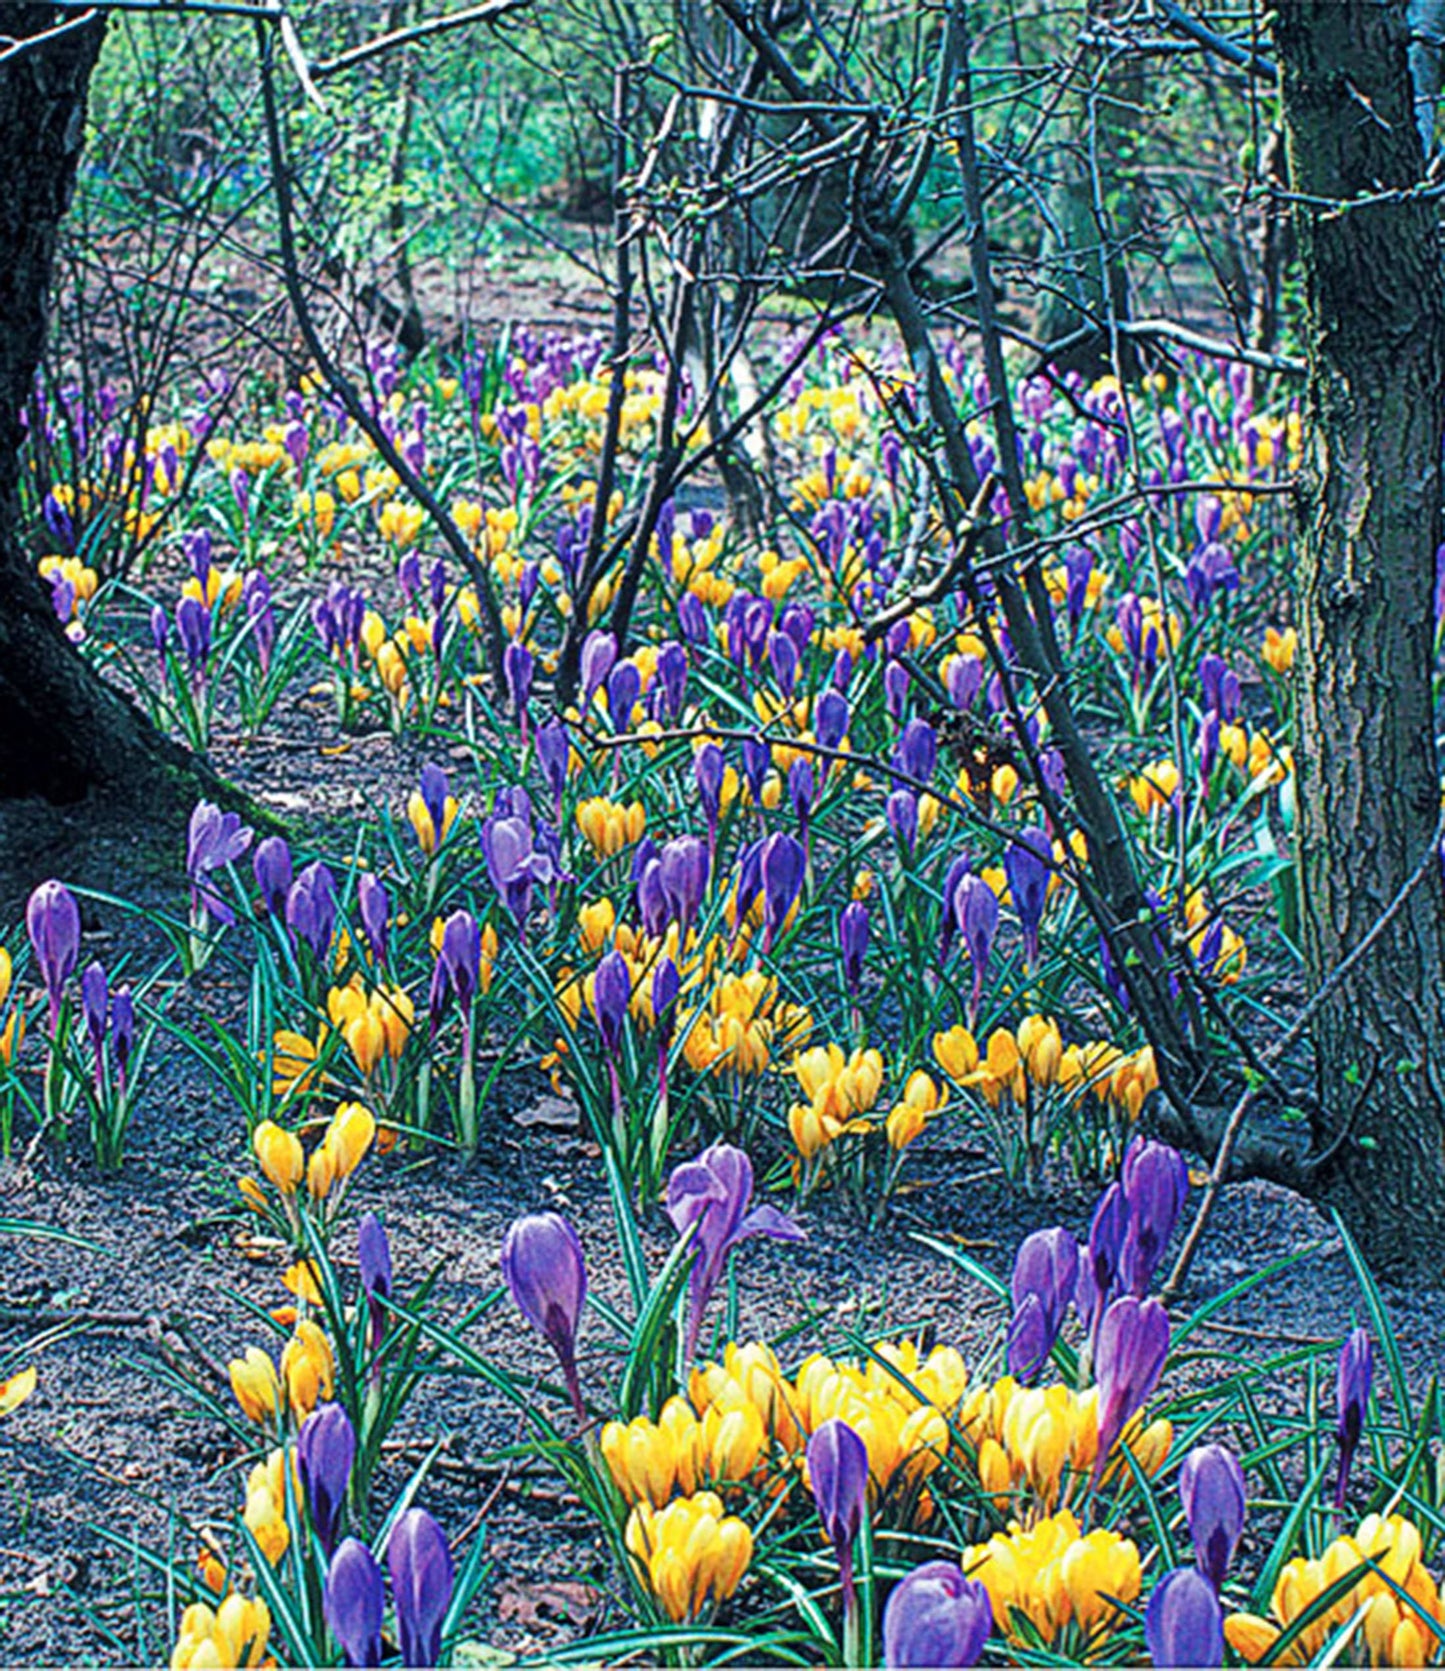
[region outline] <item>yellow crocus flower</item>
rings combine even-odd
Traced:
[[[278,1414],[280,1403],[280,1384],[274,1363],[260,1347],[252,1346],[247,1349],[244,1358],[232,1360],[228,1367],[231,1387],[243,1414],[251,1421],[261,1425]]]
[[[304,1171],[304,1155],[299,1139],[269,1119],[257,1125],[252,1141],[253,1151],[263,1172],[273,1185],[285,1195],[293,1194],[301,1181]]]

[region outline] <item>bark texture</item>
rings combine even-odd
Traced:
[[[21,416],[42,351],[53,257],[81,155],[87,90],[105,32],[102,20],[60,31],[0,63],[0,156],[5,159],[6,180],[0,195],[0,458],[0,797],[37,794],[58,802],[78,799],[94,786],[178,791],[185,778],[185,753],[159,738],[134,708],[95,674],[62,632],[24,539],[18,489]],[[56,29],[64,17],[48,5],[0,2],[0,36],[23,42]]]
[[[1423,155],[1414,116],[1403,0],[1287,0],[1275,10],[1291,176],[1306,293],[1309,388],[1301,508],[1299,730],[1301,782],[1300,855],[1305,957],[1314,989],[1366,935],[1427,855],[1435,836],[1441,800],[1432,704],[1434,554],[1440,537],[1441,447],[1445,426],[1445,280],[1434,204],[1407,194],[1423,176]],[[1445,891],[1438,866],[1431,865],[1405,908],[1323,1007],[1315,1030],[1325,1128],[1315,1134],[1322,1149],[1348,1133],[1323,1184],[1379,1258],[1445,1244]]]

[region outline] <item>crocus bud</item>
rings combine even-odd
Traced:
[[[908,788],[898,788],[891,792],[887,798],[885,809],[886,820],[896,840],[906,854],[911,854],[917,838],[919,811],[918,797]]]
[[[770,949],[777,935],[782,929],[801,890],[807,863],[805,849],[793,836],[776,832],[763,843],[759,860],[761,884],[764,897],[765,950]]]
[[[617,656],[617,646],[614,636],[605,630],[597,629],[588,634],[581,651],[581,672],[583,684],[583,705],[589,707],[597,691],[608,677]]]
[[[631,660],[624,660],[615,665],[608,677],[606,685],[609,717],[614,732],[621,732],[629,727],[633,710],[640,694],[641,680],[639,670]]]
[[[1121,1251],[1120,1274],[1127,1291],[1142,1299],[1173,1232],[1188,1191],[1188,1169],[1180,1153],[1165,1143],[1135,1139],[1126,1151],[1122,1171],[1122,1183],[1129,1210],[1128,1228]]]
[[[1115,1296],[1123,1242],[1128,1228],[1129,1206],[1121,1185],[1116,1182],[1104,1191],[1096,1207],[1091,1223],[1085,1259],[1081,1264],[1076,1302],[1081,1321],[1091,1335],[1096,1334],[1103,1310]]]
[[[665,1051],[671,1039],[675,1023],[674,1009],[681,987],[681,977],[672,957],[663,957],[654,970],[651,991],[651,1002],[658,1035],[659,1048]]]
[[[521,714],[528,702],[535,665],[535,660],[531,652],[520,642],[513,640],[507,644],[503,657],[504,673],[514,713]]]
[[[705,743],[694,755],[694,776],[710,830],[715,828],[720,808],[721,789],[726,768],[726,762],[721,748],[715,743]]]
[[[1125,1427],[1157,1385],[1169,1347],[1170,1330],[1166,1311],[1158,1301],[1125,1296],[1108,1305],[1101,1323],[1095,1369],[1099,1392],[1099,1433],[1095,1478],[1100,1476]]]
[[[1023,934],[1026,966],[1032,968],[1038,959],[1039,931],[1053,868],[1053,846],[1044,830],[1036,828],[1023,831],[1005,850],[1004,865],[1011,898]]]
[[[866,905],[859,901],[852,901],[843,911],[839,920],[839,944],[842,957],[845,983],[851,996],[856,999],[861,981],[870,932],[870,916]]]
[[[53,1034],[57,1024],[63,989],[77,963],[81,929],[78,906],[68,889],[60,881],[50,880],[39,885],[31,895],[26,912],[27,930],[49,1001],[50,1025]]]
[[[134,1000],[129,988],[121,988],[114,995],[111,1002],[111,1051],[119,1079],[123,1088],[135,1039],[135,1021]]]
[[[710,867],[706,845],[696,837],[686,836],[665,843],[660,854],[660,881],[671,911],[677,919],[681,933],[685,936],[702,901],[707,885]]]
[[[1347,1491],[1350,1468],[1362,1434],[1373,1379],[1373,1352],[1368,1330],[1357,1326],[1347,1338],[1339,1358],[1337,1374],[1337,1440],[1340,1456],[1340,1465],[1335,1499],[1337,1508],[1342,1508]]]
[[[938,750],[936,733],[932,725],[921,719],[912,719],[904,728],[895,750],[895,762],[901,771],[914,780],[925,784],[931,780],[936,766]]]
[[[102,1052],[109,1007],[108,979],[104,966],[98,961],[93,961],[81,975],[81,1001],[83,1017],[93,1053],[98,1064]]]
[[[335,880],[328,867],[318,861],[302,869],[288,892],[286,904],[286,924],[310,950],[318,962],[324,962],[330,949],[336,911]]]
[[[1185,1459],[1179,1475],[1179,1491],[1194,1544],[1196,1565],[1218,1593],[1243,1530],[1246,1512],[1245,1481],[1238,1461],[1231,1451],[1218,1443],[1194,1447]]]
[[[834,1417],[822,1423],[813,1433],[807,1447],[808,1478],[824,1531],[834,1550],[839,1564],[845,1611],[851,1611],[853,1604],[853,1549],[865,1512],[869,1470],[868,1453],[864,1441],[845,1421]]]
[[[326,1580],[324,1598],[324,1616],[348,1667],[378,1667],[381,1661],[384,1583],[380,1568],[367,1546],[348,1536],[337,1549],[331,1561]]]
[[[953,906],[961,937],[973,968],[973,982],[969,1018],[970,1029],[975,1024],[991,952],[999,921],[999,904],[993,890],[982,878],[970,873],[959,882],[953,897]]]
[[[578,1418],[586,1419],[576,1367],[576,1336],[587,1288],[585,1264],[581,1244],[573,1227],[557,1213],[550,1212],[523,1217],[512,1224],[501,1247],[502,1270],[515,1305],[546,1340],[558,1357]]]
[[[362,927],[375,960],[379,965],[386,959],[390,901],[387,891],[379,879],[370,872],[364,872],[358,881],[357,900]]]
[[[891,1671],[928,1671],[932,1668],[962,1668],[976,1665],[993,1626],[990,1594],[980,1582],[966,1578],[958,1565],[942,1559],[916,1567],[894,1587],[883,1614],[884,1663]]]
[[[307,1509],[320,1542],[329,1559],[335,1546],[356,1450],[356,1435],[349,1418],[340,1404],[332,1402],[320,1406],[304,1421],[297,1439],[297,1464]]]
[[[570,741],[565,723],[552,719],[540,726],[534,736],[537,758],[543,777],[552,793],[554,803],[560,805],[566,782],[570,750]]]
[[[452,1597],[454,1575],[449,1545],[437,1522],[424,1510],[414,1507],[403,1514],[394,1527],[388,1543],[388,1558],[401,1652],[401,1663],[408,1667],[433,1667],[440,1661],[441,1629]]]
[[[825,750],[836,750],[846,734],[851,720],[851,711],[847,699],[837,690],[830,687],[819,696],[815,705],[814,716],[814,728],[817,741]]]
[[[386,1314],[384,1302],[390,1299],[393,1289],[393,1277],[389,1243],[385,1230],[376,1214],[367,1212],[358,1224],[358,1264],[361,1283],[366,1296],[369,1316],[371,1349],[375,1351],[383,1338],[386,1326]]]
[[[452,990],[456,995],[463,1012],[467,1010],[478,989],[480,976],[481,937],[476,918],[467,910],[457,910],[444,923],[440,960]]]
[[[619,1048],[632,991],[630,970],[625,956],[615,949],[602,959],[595,974],[593,986],[593,1009],[606,1049],[615,1055]]]
[[[1222,1666],[1224,1650],[1223,1614],[1214,1589],[1195,1567],[1180,1567],[1167,1574],[1156,1587],[1145,1616],[1145,1638],[1153,1666],[1163,1668],[1209,1668]]]
[[[1078,1281],[1078,1245],[1072,1234],[1061,1227],[1031,1233],[1019,1247],[1011,1282],[1011,1296],[1015,1310],[1008,1343],[1008,1368],[1017,1380],[1029,1382],[1038,1374],[1055,1343]]]
[[[253,871],[260,894],[263,909],[276,919],[284,921],[288,895],[294,879],[292,855],[285,839],[279,836],[271,836],[258,843],[253,855]]]

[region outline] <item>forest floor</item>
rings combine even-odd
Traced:
[[[135,1551],[194,1550],[202,1526],[230,1512],[247,1459],[181,1382],[228,1400],[225,1364],[258,1338],[246,1306],[280,1301],[274,1262],[258,1263],[235,1181],[248,1164],[244,1120],[179,1045],[159,1053],[119,1177],[98,1176],[81,1143],[26,1152],[29,1132],[18,1133],[17,1161],[0,1171],[0,1218],[40,1222],[76,1240],[0,1239],[0,1352],[46,1332],[36,1396],[0,1426],[0,1664],[156,1663],[169,1657],[171,1619]],[[865,1236],[842,1200],[818,1194],[799,1213],[808,1239],[799,1245],[750,1244],[740,1259],[741,1339],[804,1324],[791,1349],[800,1355],[841,1329],[929,1328],[973,1363],[998,1336],[998,1303],[977,1283],[914,1240],[920,1232],[952,1241],[1004,1275],[1024,1234],[1055,1220],[1085,1231],[1092,1194],[1067,1187],[1038,1202],[1012,1196],[959,1136],[936,1128],[911,1151],[910,1180],[881,1229]],[[514,1654],[538,1653],[622,1619],[596,1526],[551,1475],[495,1456],[519,1437],[514,1408],[474,1382],[438,1376],[409,1407],[387,1462],[399,1482],[441,1438],[425,1501],[454,1537],[485,1536],[492,1566],[473,1626],[477,1639]],[[500,1240],[516,1214],[549,1206],[565,1209],[581,1228],[595,1290],[617,1302],[624,1286],[595,1149],[535,1068],[502,1078],[471,1165],[445,1152],[367,1162],[354,1182],[354,1206],[379,1212],[388,1226],[401,1296],[441,1262],[445,1315],[456,1317],[498,1286]],[[1271,1261],[1303,1257],[1218,1313],[1198,1344],[1225,1355],[1336,1340],[1361,1313],[1361,1298],[1334,1227],[1307,1202],[1267,1183],[1226,1187],[1193,1269],[1184,1303],[1207,1299]],[[315,698],[302,693],[278,710],[265,738],[245,748],[222,737],[213,754],[221,772],[288,823],[300,843],[320,845],[383,802],[399,812],[427,752],[386,732],[349,738],[341,752]],[[0,923],[18,922],[30,889],[48,876],[148,907],[184,913],[184,831],[135,828],[99,808],[0,804]],[[536,268],[461,286],[443,273],[423,277],[423,299],[441,318],[469,316],[480,333],[517,320],[574,331],[602,323],[601,300],[539,254]],[[1444,1288],[1437,1273],[1422,1270],[1417,1284],[1384,1287],[1410,1374],[1422,1382],[1437,1367]],[[519,1374],[545,1372],[543,1349],[506,1305],[475,1327],[473,1344]],[[104,904],[87,906],[82,963],[132,944],[136,919]],[[238,1012],[243,994],[217,961],[181,1003],[217,1015]],[[607,1370],[593,1332],[583,1380]],[[647,1228],[654,1253],[668,1244],[658,1212]],[[1281,1401],[1302,1397],[1299,1382],[1279,1387]]]
[[[136,1548],[193,1550],[201,1527],[229,1509],[245,1460],[224,1429],[176,1385],[176,1376],[227,1400],[225,1364],[258,1337],[242,1301],[269,1307],[281,1299],[273,1260],[260,1264],[234,1182],[247,1165],[244,1122],[187,1054],[172,1047],[138,1110],[122,1175],[101,1178],[79,1144],[45,1149],[0,1173],[0,1217],[44,1222],[78,1241],[9,1241],[0,1291],[0,1349],[54,1331],[39,1353],[40,1391],[0,1428],[0,1664],[153,1662],[168,1653],[164,1606],[137,1566]],[[929,1328],[973,1361],[999,1334],[998,1305],[984,1288],[913,1239],[920,1232],[952,1241],[1003,1274],[1022,1235],[1053,1220],[1086,1231],[1091,1195],[1066,1186],[1037,1202],[1012,1196],[962,1141],[939,1130],[919,1141],[906,1187],[882,1228],[865,1236],[843,1200],[817,1195],[800,1212],[809,1238],[798,1246],[752,1243],[741,1260],[741,1339],[807,1323],[791,1348],[800,1355],[841,1329]],[[493,1457],[519,1437],[514,1407],[474,1382],[437,1377],[410,1406],[387,1460],[399,1484],[436,1438],[444,1440],[426,1498],[452,1534],[485,1535],[492,1565],[474,1632],[492,1647],[524,1655],[621,1621],[605,1551],[583,1510],[547,1473]],[[389,1228],[401,1295],[441,1262],[446,1316],[454,1317],[498,1286],[501,1236],[518,1213],[558,1206],[580,1225],[596,1291],[616,1303],[624,1285],[595,1149],[535,1068],[503,1077],[472,1165],[445,1153],[367,1163],[355,1181],[354,1206],[378,1211]],[[1226,1188],[1182,1300],[1197,1304],[1273,1260],[1304,1257],[1220,1312],[1199,1344],[1221,1354],[1268,1351],[1336,1339],[1361,1313],[1361,1299],[1334,1227],[1304,1200],[1264,1183]],[[15,921],[29,888],[48,874],[153,907],[183,910],[182,831],[137,832],[86,809],[12,805],[0,811],[0,918]],[[419,763],[413,746],[363,738],[337,756],[299,706],[268,748],[217,751],[226,775],[286,816],[319,841],[379,797],[398,807]],[[1423,1271],[1419,1285],[1384,1289],[1412,1376],[1422,1381],[1437,1366],[1443,1290]],[[472,1331],[474,1346],[521,1374],[545,1372],[543,1351],[509,1306],[499,1307]],[[134,922],[102,906],[87,915],[85,952],[112,957]],[[222,1015],[242,1002],[219,969],[203,972],[188,1003]],[[647,1229],[658,1256],[668,1243],[660,1211]],[[583,1375],[607,1369],[596,1345]]]

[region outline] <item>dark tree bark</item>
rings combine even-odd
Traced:
[[[1441,806],[1432,707],[1434,553],[1441,533],[1441,442],[1445,427],[1445,280],[1435,204],[1408,192],[1422,180],[1423,156],[1413,109],[1403,0],[1286,0],[1276,7],[1276,33],[1306,307],[1309,378],[1303,486],[1301,490],[1299,736],[1301,779],[1300,856],[1304,948],[1309,979],[1316,990],[1398,896],[1434,844]],[[1445,1244],[1445,891],[1438,866],[1430,864],[1408,904],[1323,1006],[1315,1029],[1323,1118],[1318,1147],[1345,1138],[1322,1184],[1379,1256],[1417,1253],[1422,1239]]]
[[[41,356],[53,257],[82,149],[86,96],[105,28],[100,19],[62,30],[57,26],[76,15],[21,1],[0,4],[0,35],[21,42],[48,35],[0,63],[0,152],[7,175],[0,196],[0,607],[0,798],[36,794],[55,801],[77,800],[93,787],[132,790],[170,801],[195,785],[185,753],[159,737],[134,708],[101,680],[64,635],[36,571],[36,554],[25,548],[19,493],[21,415]]]

